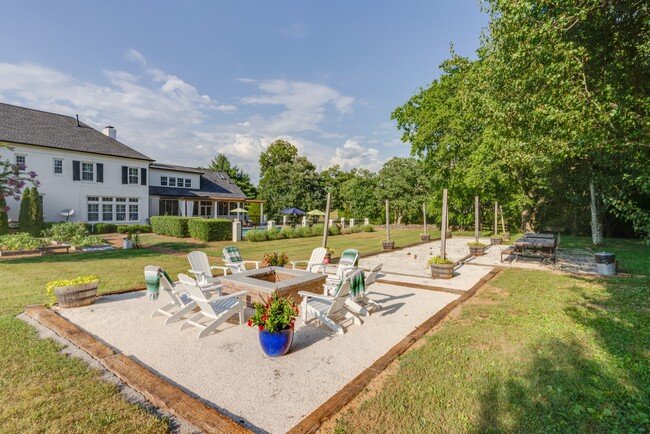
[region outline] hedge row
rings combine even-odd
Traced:
[[[249,231],[244,235],[244,239],[251,242],[258,242],[289,238],[296,238],[318,236],[323,236],[324,224],[317,224],[310,228],[306,227],[292,228],[286,227],[281,230],[276,228],[272,230],[253,230]],[[336,226],[330,226],[328,230],[328,235],[333,235],[346,234],[360,232],[373,232],[375,228],[371,225],[357,225],[350,228],[340,229]]]
[[[193,218],[188,221],[189,236],[193,238],[205,242],[213,241],[232,240],[232,223],[230,220],[222,219],[213,219]]]
[[[153,232],[156,234],[170,236],[178,238],[185,238],[189,237],[188,223],[190,219],[189,217],[171,216],[152,216],[150,220]]]

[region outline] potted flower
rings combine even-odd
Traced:
[[[288,262],[289,264],[289,259],[285,252],[282,253],[273,252],[269,253],[265,253],[263,257],[263,261],[262,266],[273,266],[284,267]]]
[[[454,265],[453,261],[441,258],[438,254],[438,256],[431,257],[427,263],[430,266],[433,279],[434,278],[441,278],[448,279],[453,277],[453,273]]]
[[[478,242],[471,242],[469,243],[468,243],[470,254],[477,256],[480,256],[485,254],[485,252],[486,244]]]
[[[334,253],[334,250],[328,247],[326,249],[326,254],[324,258],[323,262],[327,264],[329,263]]]
[[[50,306],[57,302],[59,306],[64,308],[85,306],[93,304],[95,301],[99,278],[95,275],[88,275],[79,277],[72,279],[51,281],[46,283],[46,291],[51,299]]]
[[[391,240],[382,240],[381,242],[383,250],[393,250],[394,248],[395,241]]]
[[[430,235],[428,234],[420,233],[421,240],[422,242],[426,242],[430,241]]]
[[[299,312],[294,300],[290,298],[282,298],[276,291],[268,299],[266,303],[254,303],[255,312],[248,320],[249,327],[256,326],[259,328],[259,339],[262,349],[267,356],[272,357],[276,357],[281,356],[287,353],[291,345],[293,338],[295,320]]]
[[[491,245],[499,245],[503,243],[503,238],[500,236],[495,234],[495,235],[490,236],[490,241]]]
[[[504,232],[502,235],[504,240],[506,241],[510,241],[510,233],[508,232]]]

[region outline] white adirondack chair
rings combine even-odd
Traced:
[[[166,294],[170,300],[168,303],[154,311],[151,315],[152,318],[159,315],[164,315],[168,317],[165,321],[165,325],[172,323],[179,320],[187,314],[198,308],[197,303],[190,298],[182,285],[177,282],[171,282],[165,273],[159,271],[160,282],[159,287],[161,291]]]
[[[377,278],[377,276],[383,265],[383,263],[381,263],[374,267],[373,267],[365,279],[365,291],[359,294],[355,297],[354,302],[367,310],[365,311],[372,311],[381,309],[381,306],[374,301],[367,297],[367,293],[369,286],[373,284]]]
[[[194,274],[197,282],[203,291],[216,291],[220,296],[222,286],[218,277],[213,277],[212,272],[213,269],[221,269],[226,276],[228,268],[219,266],[210,266],[207,254],[201,251],[192,251],[187,256],[191,268],[189,272]]]
[[[308,260],[290,261],[290,263],[295,270],[297,264],[306,263],[306,271],[313,272],[313,273],[324,272],[325,264],[324,259],[328,249],[320,247],[313,250],[310,259]]]
[[[333,293],[340,285],[343,280],[347,277],[352,270],[356,269],[358,260],[359,252],[355,249],[345,249],[343,252],[337,264],[330,264],[336,266],[336,274],[330,274],[327,279],[324,289],[324,294],[328,295]]]
[[[242,325],[244,321],[244,309],[246,305],[246,301],[245,297],[248,291],[239,291],[231,294],[213,297],[208,299],[196,281],[187,275],[179,274],[178,276],[180,281],[186,288],[192,300],[196,303],[200,310],[182,324],[181,330],[190,327],[194,327],[199,329],[198,338],[202,338],[208,335],[217,329],[217,327],[234,315],[239,313],[239,320]]]
[[[351,320],[356,324],[361,324],[361,320],[350,312],[345,305],[346,301],[349,297],[350,283],[351,279],[348,276],[341,285],[336,295],[332,296],[311,293],[306,291],[299,291],[298,294],[302,296],[301,308],[303,323],[307,323],[311,316],[324,324],[338,334],[343,334],[345,331],[341,324],[347,320]]]
[[[233,273],[240,273],[247,270],[246,265],[247,263],[254,264],[256,269],[260,269],[259,268],[261,261],[257,261],[243,260],[240,253],[238,248],[234,246],[228,246],[223,249],[223,256],[225,265],[229,267]]]

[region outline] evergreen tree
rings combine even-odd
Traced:
[[[0,235],[8,234],[9,230],[7,207],[6,200],[1,191],[0,194]]]
[[[30,205],[31,209],[30,217],[30,233],[34,236],[40,236],[43,228],[43,212],[42,201],[36,186],[31,188],[31,201]]]
[[[23,192],[22,198],[20,203],[19,220],[19,232],[30,232],[31,228],[31,192],[29,188],[25,188]]]

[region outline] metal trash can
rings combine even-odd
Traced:
[[[594,254],[597,268],[597,273],[601,275],[616,275],[616,269],[615,254],[606,252],[600,252]]]

